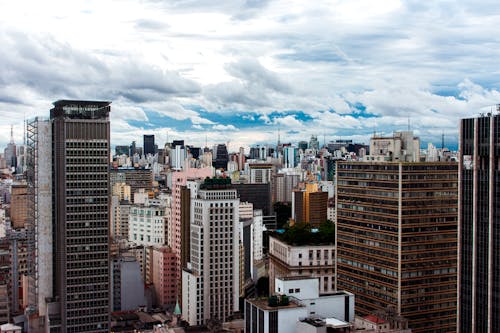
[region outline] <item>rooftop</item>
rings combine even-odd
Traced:
[[[266,298],[248,299],[247,301],[260,309],[268,311],[272,311],[280,309],[288,309],[299,308],[304,307],[304,306],[296,302],[294,299],[290,298],[289,300],[289,304],[287,305],[269,306],[269,302],[267,296]]]

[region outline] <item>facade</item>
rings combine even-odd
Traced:
[[[409,327],[415,332],[456,331],[457,245],[457,201],[458,188],[456,163],[405,163],[339,162],[337,166],[336,221],[337,269],[337,287],[351,291],[357,295],[356,312],[363,316],[390,306],[394,307],[397,313],[409,319]]]
[[[218,144],[215,150],[215,159],[213,162],[213,167],[216,169],[220,169],[227,170],[227,164],[229,160],[229,157],[226,145],[224,144]]]
[[[292,191],[293,195],[292,206],[292,217],[296,223],[306,223],[314,226],[318,226],[327,220],[328,192],[324,192],[319,189],[317,183],[307,183],[304,190],[297,189]]]
[[[269,238],[269,269],[270,293],[275,290],[274,282],[275,278],[290,277],[310,277],[317,278],[319,282],[319,294],[327,294],[335,291],[335,246],[332,238],[332,244],[312,245],[306,245],[300,246],[288,244],[271,235]]]
[[[240,197],[240,201],[245,202],[249,202],[253,204],[253,208],[262,210],[263,216],[268,216],[272,215],[272,205],[271,201],[272,197],[271,190],[271,184],[267,183],[268,184],[233,184],[233,187],[237,190]]]
[[[120,239],[128,239],[129,235],[129,218],[131,205],[129,201],[125,200],[121,200],[123,201],[119,201],[115,208],[114,215],[115,222],[114,225],[114,234],[115,238]]]
[[[168,237],[168,230],[165,216],[166,206],[166,202],[155,199],[147,199],[144,205],[133,205],[130,207],[129,218],[129,235],[128,240],[138,245],[143,245],[147,246],[152,245],[162,245],[166,244]]]
[[[182,311],[184,318],[192,325],[199,325],[204,324],[210,319],[217,319],[223,322],[228,320],[239,308],[239,279],[240,267],[239,226],[239,200],[236,191],[226,179],[224,184],[213,184],[207,181],[222,181],[219,179],[211,179],[204,182],[201,186],[197,196],[191,203],[191,244],[190,261],[182,273]]]
[[[459,214],[459,307],[457,322],[459,332],[500,332],[500,175],[499,167],[500,149],[500,115],[488,115],[477,118],[462,119],[460,125],[460,139],[459,146],[460,156],[459,173],[460,177]]]
[[[178,292],[182,290],[182,268],[186,267],[181,263],[188,262],[186,251],[191,250],[185,247],[189,243],[185,240],[191,240],[190,234],[191,216],[190,210],[191,200],[191,191],[186,187],[188,180],[201,179],[214,176],[212,167],[198,169],[190,168],[185,170],[172,172],[172,193],[171,216],[170,230],[167,245],[171,247],[176,256],[176,265],[175,267],[176,281],[179,281],[178,288]],[[182,299],[179,294],[179,299]]]
[[[414,136],[412,131],[403,131],[399,132],[395,132],[392,137],[383,137],[375,136],[370,139],[370,155],[365,156],[365,161],[373,161],[416,162],[420,162],[420,142],[419,138]]]
[[[12,226],[15,229],[24,228],[27,220],[28,214],[28,199],[27,184],[16,184],[16,183],[11,186],[11,194],[10,215]]]
[[[125,183],[121,183],[117,183],[113,184],[112,189],[112,195],[118,197],[119,201],[124,200],[132,200],[131,191],[131,187]]]
[[[122,256],[112,260],[112,275],[111,279],[112,283],[113,299],[112,305],[113,307],[113,311],[131,311],[136,310],[141,306],[147,305],[146,304],[144,289],[144,282],[141,275],[140,266],[135,257],[131,256]]]
[[[47,319],[41,324],[53,332],[109,332],[110,294],[109,267],[109,177],[110,127],[109,120],[110,102],[60,100],[55,102],[48,121],[36,120],[28,128],[31,153],[31,168],[28,172],[31,200],[30,204],[36,226],[35,239],[38,243],[36,255],[36,285],[30,290],[36,300],[30,299],[30,306],[37,306],[39,316]]]
[[[301,174],[294,172],[279,172],[273,176],[273,202],[292,202],[292,191],[298,186],[301,179]]]
[[[130,186],[130,192],[132,196],[130,200],[134,201],[133,194],[135,193],[140,189],[146,189],[146,191],[152,190],[153,182],[153,173],[151,169],[127,168],[117,168],[110,170],[110,188],[114,188],[113,187],[115,183],[125,183]]]
[[[271,182],[271,178],[273,171],[273,166],[272,164],[262,163],[254,163],[249,165],[250,183],[253,184],[266,184]]]
[[[174,305],[178,296],[177,287],[176,273],[175,269],[176,259],[175,253],[167,246],[156,246],[152,248],[152,280],[156,296],[157,305],[161,306]]]

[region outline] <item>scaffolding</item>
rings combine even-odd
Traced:
[[[26,309],[26,315],[34,314],[37,310],[38,291],[37,286],[37,222],[38,206],[37,169],[38,151],[37,147],[38,141],[38,118],[35,119],[27,122],[26,134],[27,148],[27,171],[26,175],[28,188],[28,216],[26,225],[27,237],[27,266],[28,288],[28,305]]]

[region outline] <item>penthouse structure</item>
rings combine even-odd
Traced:
[[[356,312],[361,315],[368,315],[373,311],[393,306],[399,315],[406,317],[409,321],[409,326],[415,332],[439,332],[456,330],[457,246],[457,215],[458,176],[456,163],[393,163],[389,162],[375,163],[338,162],[336,203],[337,207],[336,225],[337,253],[337,287],[351,291],[357,295]]]

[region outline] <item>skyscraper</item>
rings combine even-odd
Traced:
[[[155,139],[154,135],[144,135],[143,137],[144,155],[147,156],[148,154],[155,155]]]
[[[462,119],[460,125],[460,137],[459,148],[460,154],[459,177],[460,181],[459,194],[459,308],[457,321],[459,332],[500,332],[500,147],[500,114],[483,116],[478,118]]]
[[[336,266],[338,288],[348,290],[356,294],[356,313],[363,315],[392,306],[400,316],[406,317],[413,332],[456,332],[457,244],[457,212],[458,176],[456,163],[337,162],[337,206],[336,229],[337,262]]]
[[[182,294],[182,312],[185,319],[192,325],[206,324],[209,319],[217,319],[224,322],[231,317],[235,311],[239,311],[239,238],[238,234],[239,222],[239,200],[236,189],[231,188],[230,179],[207,179],[200,187],[197,197],[191,200],[191,247],[189,265],[182,272],[183,287]]]
[[[38,314],[46,319],[45,325],[52,332],[109,332],[109,211],[108,194],[109,174],[108,165],[110,146],[110,125],[109,120],[110,102],[61,100],[55,102],[48,121],[36,120],[30,124],[29,133],[30,160],[29,181],[31,200],[31,216],[36,226],[35,230],[37,246],[36,265],[36,287],[31,292],[36,294],[36,304],[29,304],[38,308]]]
[[[17,165],[16,146],[16,145],[14,141],[13,132],[13,128],[11,125],[11,137],[10,141],[7,146],[4,150],[4,159],[5,157],[7,167],[14,167],[14,169]]]

